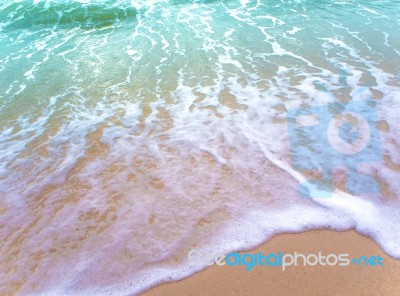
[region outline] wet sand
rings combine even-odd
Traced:
[[[177,282],[162,284],[142,294],[148,296],[175,295],[306,295],[364,295],[375,295],[396,296],[400,295],[400,260],[393,259],[383,252],[374,241],[353,231],[339,232],[328,230],[318,230],[295,234],[281,234],[254,250],[248,251],[248,253],[262,252],[264,255],[273,252],[315,254],[321,251],[323,255],[333,253],[346,253],[350,255],[350,259],[361,256],[380,256],[384,258],[382,266],[359,266],[352,264],[348,266],[306,266],[301,265],[288,267],[286,271],[282,271],[280,267],[266,267],[256,266],[250,271],[245,271],[244,266],[213,266],[186,279]]]

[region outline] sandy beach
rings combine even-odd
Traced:
[[[382,266],[357,266],[353,265],[347,266],[317,266],[313,267],[297,266],[290,267],[285,271],[276,268],[256,266],[252,271],[245,271],[243,267],[217,266],[213,266],[182,281],[163,284],[148,291],[142,295],[149,296],[180,295],[325,295],[382,295],[391,296],[400,295],[400,261],[393,259],[383,252],[373,240],[354,231],[338,232],[327,230],[316,230],[297,234],[285,234],[279,235],[256,249],[248,253],[254,253],[258,252],[267,253],[282,251],[288,253],[295,252],[309,254],[320,251],[325,254],[332,253],[347,253],[354,257],[363,256],[380,256],[384,258]]]
[[[221,295],[369,295],[400,296],[400,0],[365,1],[277,0],[272,1],[126,0],[104,1],[62,0],[2,0],[0,8],[0,296],[52,296]],[[220,254],[238,261],[223,261],[206,269],[210,258]]]

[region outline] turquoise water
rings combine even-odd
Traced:
[[[162,282],[179,279],[205,267],[188,265],[187,254],[191,248],[217,254],[255,246],[277,233],[318,228],[348,229],[352,228],[375,239],[389,255],[400,258],[399,235],[392,230],[399,226],[400,117],[400,1],[156,1],[4,1],[0,2],[0,221],[0,294],[81,295],[131,295]],[[300,183],[321,173],[295,170],[292,162],[287,120],[287,110],[366,100],[375,101],[382,157],[360,164],[359,170],[376,178],[381,185],[379,193],[351,194],[342,186],[346,179],[346,166],[335,171],[334,195],[331,199],[301,199],[298,192]],[[316,154],[329,148],[322,143],[314,147]],[[303,161],[313,163],[312,157]]]

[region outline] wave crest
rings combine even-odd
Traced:
[[[0,11],[0,22],[6,23],[5,30],[30,29],[34,27],[59,27],[64,28],[79,27],[83,29],[98,28],[109,26],[120,21],[135,20],[138,11],[132,6],[123,7],[108,5],[106,3],[100,4],[88,4],[77,2],[51,3],[51,4],[44,2],[34,3],[34,1],[27,1],[22,3],[13,3]]]

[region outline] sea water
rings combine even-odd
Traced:
[[[400,1],[333,0],[179,1],[1,0],[0,10],[0,295],[133,295],[165,281],[178,280],[206,267],[188,263],[187,254],[194,248],[200,252],[220,254],[252,248],[280,233],[322,228],[341,230],[353,229],[372,238],[392,257],[400,258],[400,142]],[[331,125],[323,125],[349,106],[354,123],[367,119],[360,131],[346,128],[337,134],[355,146],[358,133],[366,132],[365,154],[344,153],[330,135]],[[330,186],[317,189],[303,184],[319,178]],[[297,128],[317,125],[321,128],[311,133]]]

